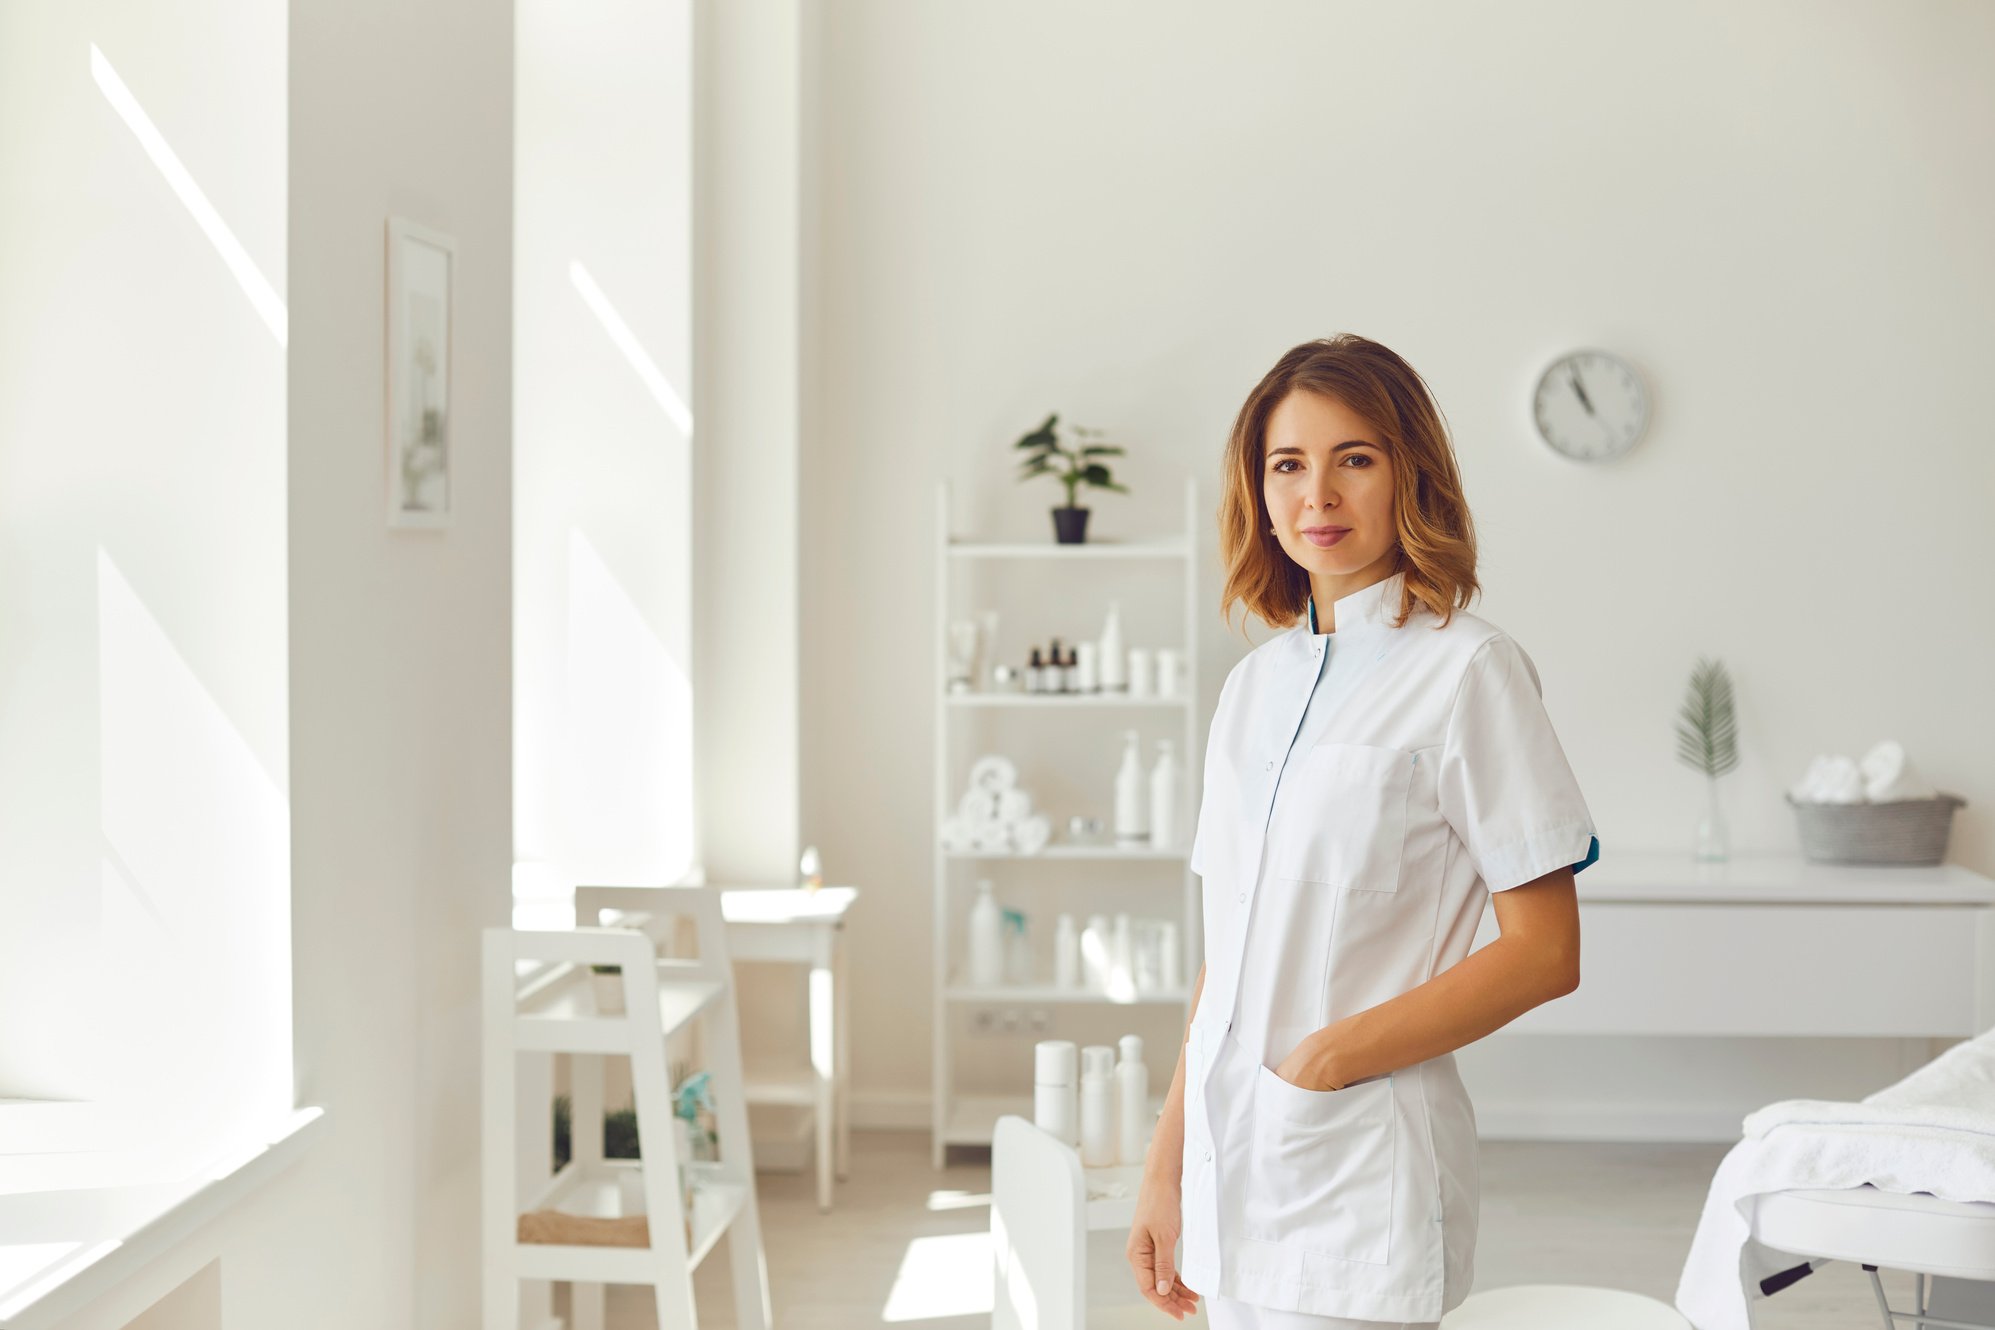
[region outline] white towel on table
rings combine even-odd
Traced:
[[[1748,1215],[1760,1194],[1791,1189],[1875,1187],[1904,1194],[1926,1192],[1946,1200],[1995,1202],[1995,1033],[1995,1028],[1952,1048],[1899,1081],[1855,1103],[1801,1099],[1778,1101],[1746,1116],[1743,1136],[1717,1168],[1676,1291],[1675,1306],[1699,1330],[1747,1330],[1746,1284],[1802,1263],[1812,1255],[1781,1253],[1751,1238]]]

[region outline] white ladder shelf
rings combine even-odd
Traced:
[[[743,1089],[737,1010],[718,892],[703,886],[578,889],[578,906],[615,906],[627,927],[540,931],[492,928],[483,932],[483,1249],[485,1330],[519,1330],[522,1280],[572,1281],[574,1330],[601,1330],[606,1283],[642,1283],[654,1286],[661,1330],[697,1330],[692,1273],[724,1235],[728,1238],[737,1324],[744,1330],[769,1330],[771,1314]],[[584,1083],[601,1084],[594,1068],[577,1074],[569,1162],[551,1176],[528,1185],[519,1173],[517,1085],[520,1056],[570,1054],[580,1061],[628,1055],[642,1159],[604,1159],[600,1093],[581,1093]],[[665,1039],[700,1018],[707,1022],[703,1046],[712,1078],[720,1159],[682,1162],[676,1153]],[[641,1197],[648,1246],[521,1241],[521,1216],[540,1211],[599,1221],[628,1217],[626,1198]],[[621,973],[623,1012],[603,1012],[597,1004],[591,966],[617,966]],[[699,949],[693,960],[659,956],[674,920],[691,918]],[[687,1162],[693,1189],[690,1226],[683,1222],[678,1167]]]

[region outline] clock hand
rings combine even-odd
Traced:
[[[1576,364],[1570,370],[1573,389],[1590,416],[1598,414],[1585,391]]]

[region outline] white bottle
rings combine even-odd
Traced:
[[[1116,1068],[1120,1163],[1142,1165],[1146,1160],[1150,1131],[1148,1069],[1144,1062],[1141,1036],[1124,1035],[1120,1041],[1121,1059]]]
[[[1127,687],[1126,666],[1119,612],[1119,602],[1112,600],[1099,642],[1099,679],[1102,692],[1125,692]]]
[[[1178,845],[1179,772],[1173,740],[1158,740],[1158,757],[1150,772],[1148,796],[1149,800],[1150,844],[1157,849],[1175,849]]]
[[[1156,653],[1156,678],[1157,696],[1166,699],[1174,699],[1178,696],[1181,683],[1182,655],[1177,648],[1159,648]]]
[[[1132,647],[1127,651],[1127,690],[1130,697],[1147,698],[1153,696],[1155,689],[1155,678],[1152,653],[1148,648]]]
[[[1082,965],[1080,940],[1074,916],[1064,912],[1057,918],[1055,941],[1055,985],[1064,989],[1079,989],[1082,984]]]
[[[1079,1145],[1078,1101],[1076,1080],[1077,1064],[1076,1045],[1069,1040],[1048,1040],[1035,1044],[1035,1076],[1034,1123],[1070,1147]]]
[[[1134,996],[1134,941],[1132,920],[1128,913],[1118,913],[1114,918],[1110,955],[1109,992],[1117,998],[1125,1000]]]
[[[1097,668],[1097,643],[1084,641],[1076,645],[1075,687],[1078,692],[1090,694],[1099,691]]]
[[[1080,947],[1084,980],[1086,988],[1098,992],[1104,992],[1108,989],[1110,940],[1108,919],[1098,914],[1090,916],[1081,938]]]
[[[1000,986],[1003,982],[1004,964],[1001,910],[992,894],[992,881],[980,879],[977,883],[978,896],[969,913],[969,977],[971,985],[980,988]]]
[[[1125,751],[1115,781],[1115,803],[1114,832],[1117,843],[1126,846],[1140,845],[1147,842],[1149,831],[1149,800],[1141,767],[1140,736],[1136,730],[1126,731]]]
[[[1087,1167],[1102,1167],[1116,1163],[1119,1151],[1115,1109],[1114,1049],[1104,1045],[1093,1045],[1082,1049],[1082,1072],[1080,1090],[1080,1135],[1081,1163]]]
[[[1006,983],[1016,986],[1029,986],[1033,983],[1035,967],[1032,949],[1027,933],[1025,915],[1019,911],[1005,910],[1002,915],[1005,926],[1005,945],[1004,962]]]

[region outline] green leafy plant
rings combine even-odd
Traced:
[[[1061,426],[1056,413],[1049,415],[1041,426],[1020,438],[1014,447],[1029,454],[1021,461],[1020,481],[1043,475],[1053,475],[1067,490],[1067,508],[1078,507],[1077,499],[1080,486],[1085,485],[1127,494],[1127,489],[1113,480],[1108,465],[1095,459],[1126,454],[1122,447],[1092,442],[1105,437],[1106,431],[1076,426]]]
[[[1715,659],[1700,658],[1692,674],[1676,728],[1678,757],[1683,763],[1713,778],[1732,770],[1738,763],[1732,682],[1723,664]]]

